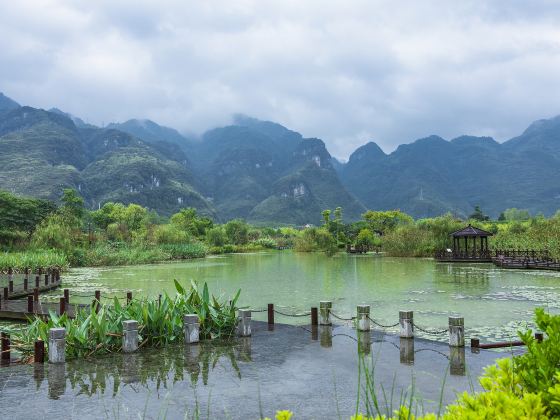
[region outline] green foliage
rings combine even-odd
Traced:
[[[368,248],[371,248],[375,246],[379,246],[381,242],[371,231],[372,230],[365,228],[367,229],[362,229],[357,236],[356,243],[356,245],[361,246]]]
[[[248,236],[249,228],[248,224],[244,221],[239,219],[235,219],[225,224],[225,232],[229,242],[235,245],[245,245],[248,241]]]
[[[332,255],[337,252],[337,244],[335,239],[326,227],[317,228],[313,227],[304,230],[301,236],[300,236],[295,239],[295,250],[301,252],[323,251],[328,255]]]
[[[170,220],[172,225],[174,225],[194,236],[199,237],[203,237],[207,231],[213,227],[213,223],[208,217],[199,217],[195,208],[188,208],[186,209],[181,209],[181,211],[173,215]]]
[[[234,333],[237,323],[237,303],[240,291],[229,301],[222,302],[210,294],[206,283],[200,288],[194,281],[189,288],[185,288],[175,281],[177,292],[174,298],[164,294],[161,299],[137,299],[126,305],[121,305],[116,297],[110,306],[100,305],[98,314],[94,309],[94,303],[91,308],[79,310],[75,318],[71,319],[65,314],[60,316],[51,311],[49,321],[38,318],[32,321],[28,327],[14,333],[13,347],[29,357],[33,351],[33,343],[39,337],[48,344],[48,332],[50,328],[61,327],[66,328],[66,354],[68,358],[88,357],[92,355],[120,351],[122,344],[122,322],[126,320],[136,320],[139,324],[139,334],[142,345],[161,346],[183,340],[183,315],[188,314],[197,314],[199,318],[201,338],[231,337]]]
[[[56,206],[50,201],[19,197],[4,191],[0,191],[0,231],[19,231],[27,233],[31,233],[40,222],[56,209]]]
[[[207,234],[207,240],[210,245],[216,247],[220,247],[224,245],[227,241],[227,237],[223,227],[221,226],[217,226],[210,229]]]
[[[490,219],[489,216],[485,215],[482,211],[480,207],[481,206],[476,205],[474,209],[474,212],[469,216],[469,220],[470,219],[478,221],[486,221]]]
[[[252,242],[256,245],[260,247],[270,249],[274,249],[278,246],[277,242],[273,239],[269,237],[262,237]]]
[[[31,246],[35,249],[55,249],[63,251],[67,253],[71,252],[72,248],[80,245],[74,241],[75,237],[75,231],[67,222],[66,218],[58,213],[54,213],[44,220],[36,229],[32,237]]]
[[[10,267],[16,272],[22,272],[27,268],[33,271],[37,271],[39,269],[45,270],[50,269],[56,269],[63,270],[68,268],[69,264],[67,257],[65,254],[58,251],[46,250],[39,250],[41,251],[24,252],[0,253],[0,272],[6,272]]]
[[[180,229],[174,224],[165,224],[163,225],[159,225],[154,227],[152,234],[153,240],[156,244],[182,244],[190,242],[190,237],[188,232],[184,230]]]
[[[375,211],[369,210],[361,216],[368,223],[371,230],[375,231],[379,231],[385,234],[385,233],[394,229],[398,226],[407,225],[413,223],[412,217],[405,213],[399,210],[383,211]]]
[[[66,219],[68,223],[75,225],[79,225],[83,218],[85,213],[84,201],[82,197],[78,195],[77,191],[70,189],[63,189],[63,195],[61,199],[62,205],[58,212]]]
[[[530,214],[528,210],[523,210],[515,208],[511,208],[506,210],[503,212],[504,219],[507,221],[525,221],[530,219]]]

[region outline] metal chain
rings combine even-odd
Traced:
[[[448,332],[449,331],[448,328],[440,330],[428,330],[419,326],[415,323],[413,321],[413,327],[427,334],[436,335],[440,335]]]
[[[309,313],[297,314],[289,314],[281,312],[275,309],[274,312],[284,316],[291,317],[299,317],[308,316],[310,315],[310,311]]]
[[[370,317],[368,315],[368,319],[374,324],[382,328],[393,328],[399,325],[399,322],[396,323],[391,325],[384,325],[379,323]]]
[[[343,321],[351,321],[355,319],[356,319],[356,317],[346,318],[336,315],[334,312],[330,311],[329,312],[330,314],[336,318]]]

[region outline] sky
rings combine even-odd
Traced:
[[[265,0],[219,1],[17,0],[0,0],[0,91],[21,104],[44,108],[58,107],[96,125],[144,117],[196,136],[208,129],[230,123],[234,114],[240,113],[282,124],[306,136],[322,138],[333,156],[344,159],[362,144],[373,140],[389,153],[399,145],[436,133],[448,139],[465,134],[491,136],[502,142],[520,133],[534,120],[560,115],[560,1],[397,1]]]

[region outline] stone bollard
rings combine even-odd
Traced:
[[[57,364],[65,362],[65,328],[51,328],[49,331],[49,342],[48,351],[49,363]]]
[[[251,309],[240,309],[238,312],[239,319],[238,332],[239,336],[244,337],[251,336]]]
[[[138,348],[138,321],[134,320],[128,320],[122,322],[123,328],[123,335],[122,348],[124,353],[130,353],[135,352]]]
[[[184,343],[189,344],[198,343],[199,341],[200,327],[199,318],[197,314],[186,314],[183,319],[184,327]]]
[[[332,325],[332,323],[330,318],[330,314],[332,307],[332,302],[330,301],[320,301],[320,305],[319,309],[320,315],[320,325]]]
[[[360,331],[369,331],[370,329],[370,305],[358,305],[357,308],[357,330]]]
[[[400,335],[401,338],[414,338],[413,312],[414,311],[403,311],[402,309],[399,313]]]
[[[454,347],[464,347],[464,317],[449,317],[449,346]]]

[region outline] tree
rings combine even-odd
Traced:
[[[366,228],[367,229],[362,229],[359,233],[356,239],[356,245],[359,246],[367,248],[365,249],[370,249],[374,246],[375,242],[375,237],[371,230]]]
[[[330,221],[331,210],[327,209],[325,210],[323,210],[322,215],[324,224],[329,227]]]
[[[383,211],[374,211],[370,210],[362,215],[363,219],[368,222],[369,226],[372,231],[378,231],[384,233],[392,230],[401,225],[405,225],[413,223],[412,217],[405,213],[399,210]]]
[[[170,218],[172,224],[176,225],[190,234],[194,236],[200,237],[204,236],[207,230],[213,227],[213,222],[209,218],[203,217],[199,217],[195,208],[186,208],[181,210]]]
[[[84,216],[85,212],[84,201],[82,197],[78,194],[76,190],[72,189],[63,189],[63,195],[61,201],[63,204],[60,210],[61,214],[70,222],[77,224],[81,222]]]
[[[477,205],[474,207],[474,211],[470,216],[469,214],[469,219],[480,221],[488,221],[490,218],[482,212],[479,205]]]
[[[213,246],[222,246],[226,244],[227,238],[223,228],[221,226],[217,226],[208,230],[207,235],[206,234],[208,243],[212,245]]]
[[[237,219],[227,222],[225,226],[225,231],[228,239],[230,243],[237,245],[245,245],[248,241],[248,234],[249,228],[246,222],[240,219]]]
[[[512,208],[505,210],[503,214],[504,214],[505,220],[510,221],[525,221],[530,219],[530,214],[528,210],[523,210],[515,208]]]

